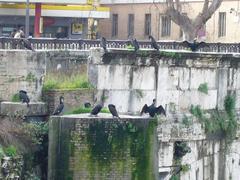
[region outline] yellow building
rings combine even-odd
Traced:
[[[134,36],[138,39],[148,39],[148,35],[151,34],[158,40],[180,40],[184,39],[184,35],[178,26],[170,20],[170,18],[165,15],[165,5],[162,0],[115,0],[113,4],[111,0],[104,0],[100,3],[111,8],[110,19],[104,19],[100,21],[99,26],[101,35],[109,39],[126,39],[130,36]],[[239,1],[231,0],[224,0],[219,8],[208,21],[204,29],[200,30],[198,34],[200,40],[205,40],[208,42],[231,42],[238,43],[240,40],[239,30],[240,26],[240,14]],[[184,13],[191,17],[195,17],[202,9],[203,5],[203,0],[185,0],[182,9]]]
[[[92,35],[90,29],[93,30],[97,29],[98,19],[109,18],[109,8],[101,6],[98,0],[30,0],[31,3],[29,7],[30,19],[30,35],[36,35],[43,37],[75,38],[86,38]],[[26,0],[0,0],[0,36],[9,36],[13,30],[25,25],[26,5]]]

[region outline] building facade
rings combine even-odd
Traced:
[[[147,40],[149,33],[159,40],[184,40],[184,35],[179,26],[172,21],[165,13],[166,7],[164,2],[157,0],[133,0],[129,1],[125,0],[103,0],[102,3],[110,8],[110,19],[102,19],[99,24],[100,34],[109,39],[128,39],[129,36],[133,36],[140,40]],[[224,0],[221,5],[213,15],[207,22],[204,28],[199,31],[198,36],[199,40],[204,40],[208,42],[230,42],[237,43],[240,41],[240,37],[238,33],[240,26],[240,20],[239,1]],[[203,4],[203,0],[184,0],[182,7],[182,12],[192,18],[196,17],[198,13],[202,10]]]
[[[29,6],[30,21],[29,32],[30,36],[37,37],[62,38],[96,38],[98,29],[98,23],[99,19],[109,18],[109,8],[101,6],[98,1],[88,0],[68,0],[70,1],[64,0],[30,0],[31,4]],[[0,36],[9,37],[13,30],[25,25],[26,5],[24,0],[17,0],[7,1],[1,0],[0,7]]]

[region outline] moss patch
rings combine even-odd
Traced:
[[[85,179],[110,179],[108,178],[117,179],[146,180],[151,180],[155,179],[154,168],[154,141],[157,122],[153,121],[130,122],[130,121],[121,122],[117,120],[94,120],[88,125],[79,124],[81,131],[80,133],[76,131],[71,131],[70,139],[66,140],[61,140],[65,150],[67,150],[66,154],[70,156],[68,159],[62,159],[62,163],[69,163],[69,159],[74,159],[74,164],[72,165],[72,169],[63,164],[60,166],[66,168],[62,176],[72,180],[71,174],[78,175]],[[67,173],[71,177],[66,177]]]

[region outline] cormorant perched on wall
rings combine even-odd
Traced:
[[[153,37],[154,36],[149,35],[149,39],[151,40],[151,46],[158,51],[159,51],[159,47],[156,41]]]
[[[153,117],[156,115],[154,114],[164,114],[165,117],[166,115],[166,113],[164,109],[161,105],[157,107],[156,106],[156,99],[153,99],[153,103],[149,106],[147,106],[147,104],[144,105],[141,111],[141,115],[144,113],[149,113],[150,116]]]
[[[190,48],[192,52],[194,52],[201,48],[208,46],[205,42],[197,42],[197,41],[196,37],[193,42],[183,41],[181,44],[182,46]]]
[[[20,39],[20,43],[26,48],[30,50],[35,51],[32,47],[32,46],[29,40],[24,38],[25,39]]]
[[[101,104],[97,104],[92,110],[90,114],[90,115],[94,115],[97,116],[97,115],[101,110],[103,107],[103,105]]]
[[[28,96],[26,91],[22,90],[20,90],[19,93],[19,99],[20,99],[22,103],[27,103],[27,107],[29,107],[29,104],[30,100]]]
[[[64,98],[65,97],[61,96],[59,98],[60,103],[59,104],[53,113],[53,115],[58,115],[63,111],[64,105]]]
[[[107,52],[107,41],[105,37],[101,37],[100,45],[104,50],[104,52]]]
[[[109,103],[108,108],[110,112],[113,116],[114,117],[118,117],[119,118],[118,112],[117,111],[115,105],[111,104],[110,105]]]

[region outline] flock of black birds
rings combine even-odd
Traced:
[[[181,42],[180,45],[184,47],[190,48],[191,51],[194,52],[200,49],[201,48],[208,47],[208,45],[204,42],[197,42],[197,41],[195,38],[193,42],[185,41]],[[136,38],[132,38],[126,41],[127,46],[129,46],[133,47],[135,53],[136,52],[140,49],[140,47],[138,41],[137,42]],[[153,36],[149,35],[149,38],[151,42],[151,47],[156,50],[159,51],[160,48],[157,42],[154,38]],[[105,54],[107,51],[107,41],[105,37],[101,37],[100,45],[104,50]]]
[[[164,109],[161,105],[157,107],[156,104],[156,99],[153,99],[153,101],[151,105],[149,107],[146,103],[143,107],[140,114],[143,115],[143,113],[147,113],[151,116],[149,117],[153,117],[157,114],[162,114],[166,117],[166,113]],[[22,103],[26,103],[27,105],[28,108],[29,106],[30,99],[29,96],[27,94],[27,92],[23,90],[20,90],[19,93],[19,98]],[[64,98],[65,97],[61,96],[59,98],[59,104],[55,110],[54,109],[53,115],[60,115],[62,112],[64,108]],[[91,116],[97,116],[103,107],[103,103],[102,103],[95,105],[92,109],[90,113]],[[114,104],[110,104],[109,103],[108,108],[113,117],[115,117],[120,118],[118,114],[117,110]],[[87,102],[83,104],[85,108],[91,108],[91,104],[88,102]]]
[[[191,49],[192,52],[194,52],[201,48],[205,47],[209,47],[208,46],[205,42],[197,42],[197,41],[195,38],[193,42],[185,41],[183,41],[180,45]],[[135,53],[136,52],[140,49],[140,47],[138,41],[137,42],[136,38],[132,38],[126,41],[127,46],[129,46],[133,47]],[[19,40],[19,44],[23,46],[27,49],[33,51],[35,51],[32,46],[30,41],[28,39],[24,38],[23,38]],[[150,38],[152,48],[158,51],[159,51],[160,48],[156,41],[152,35],[149,35],[149,40]],[[107,51],[107,41],[105,37],[101,37],[100,41],[100,45],[103,49],[106,54]]]

